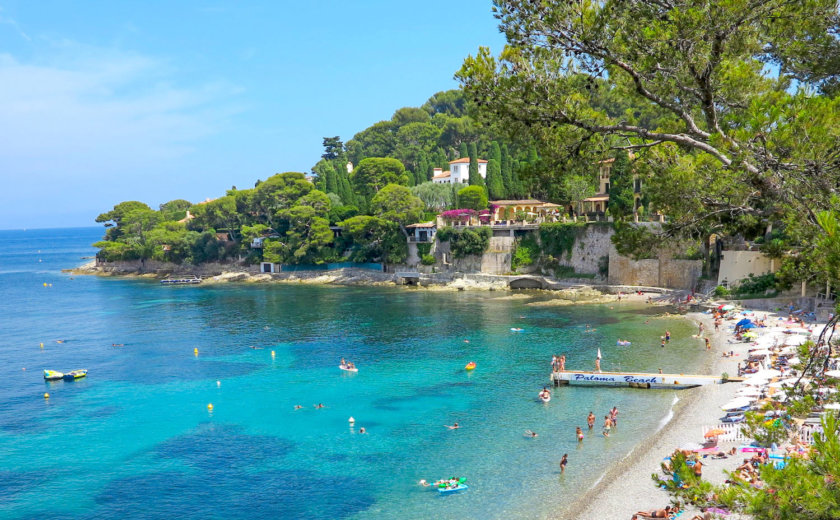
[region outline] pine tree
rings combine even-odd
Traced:
[[[459,152],[459,158],[467,157],[469,153],[468,152],[468,147],[466,142],[461,142]]]
[[[506,198],[506,192],[501,172],[500,162],[495,159],[490,159],[487,166],[487,172],[486,183],[489,196],[491,200],[498,200]]]

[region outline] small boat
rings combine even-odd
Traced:
[[[525,330],[521,328],[511,328],[509,329],[513,332],[522,332]]]
[[[618,346],[628,346],[632,344],[632,342],[628,341],[622,341],[620,340],[616,342]]]
[[[470,362],[465,366],[465,370],[470,371],[475,369],[477,365],[476,364],[475,362]]]
[[[64,373],[53,370],[48,370],[44,369],[44,379],[48,381],[60,380],[64,378]]]
[[[354,365],[344,364],[340,364],[339,367],[342,370],[352,372],[358,372],[358,370]]]
[[[78,369],[67,373],[63,375],[63,379],[67,381],[71,381],[85,377],[86,377],[87,371],[86,369]]]
[[[551,395],[550,392],[545,391],[541,391],[538,396],[540,400],[544,403],[548,403],[551,399]]]
[[[439,493],[444,494],[452,493],[468,489],[468,485],[460,483],[455,486],[451,487],[437,487]]]

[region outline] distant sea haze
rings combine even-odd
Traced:
[[[704,353],[690,338],[694,328],[680,320],[650,317],[661,309],[612,305],[561,307],[527,305],[546,296],[534,294],[532,299],[510,299],[498,292],[433,292],[377,287],[329,287],[264,284],[168,287],[151,280],[71,276],[60,271],[83,263],[102,234],[101,228],[0,231],[0,361],[8,373],[0,382],[0,519],[38,518],[304,518],[552,518],[667,417],[676,393],[665,391],[571,386],[554,389],[550,403],[540,403],[536,394],[549,383],[551,354],[567,354],[567,368],[591,370],[599,347],[604,370],[685,372]],[[621,411],[619,426],[608,439],[585,427],[589,411],[601,418],[614,405]],[[466,476],[469,490],[445,497],[417,482]],[[44,382],[43,369],[65,371],[87,368],[88,377],[75,381]],[[340,358],[356,363],[358,374],[338,369]],[[666,328],[674,337],[664,351],[658,341]],[[561,454],[570,455],[565,475],[558,473]],[[574,427],[582,426],[586,439],[578,445]],[[617,337],[633,342],[631,347],[616,347]],[[470,360],[478,365],[472,372],[464,369]],[[540,434],[527,439],[525,429]],[[457,431],[443,427],[458,422]]]

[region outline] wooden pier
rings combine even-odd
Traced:
[[[703,375],[619,372],[566,371],[551,373],[551,380],[554,386],[567,385],[607,386],[652,389],[683,389],[712,384],[720,384],[733,381],[732,377],[724,381],[719,376]]]

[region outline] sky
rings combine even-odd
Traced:
[[[95,217],[123,200],[141,200],[153,207],[179,197],[195,202],[223,195],[232,185],[243,188],[284,170],[308,172],[322,153],[322,137],[339,135],[344,141],[375,122],[388,119],[398,107],[419,106],[434,93],[459,86],[453,77],[465,57],[485,45],[498,54],[504,42],[491,11],[491,0],[395,0],[135,1],[0,0],[0,209],[0,229],[93,226]]]

